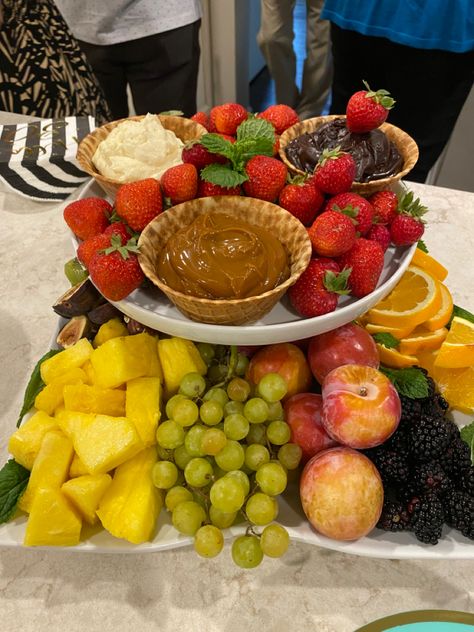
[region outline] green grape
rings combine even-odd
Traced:
[[[244,535],[236,538],[233,543],[231,551],[233,560],[236,565],[242,568],[255,568],[260,564],[263,558],[263,553],[260,545],[259,538],[253,535]]]
[[[173,460],[172,458],[173,452],[172,450],[168,450],[162,447],[158,444],[156,444],[156,449],[159,460]]]
[[[205,455],[201,447],[202,439],[203,435],[206,429],[206,427],[200,424],[194,424],[188,431],[185,436],[184,443],[185,448],[188,454],[189,454],[193,457],[200,457]]]
[[[211,481],[213,474],[213,469],[211,464],[205,459],[200,457],[197,457],[190,460],[186,466],[184,472],[184,476],[186,481],[190,486],[200,488],[205,486]]]
[[[88,276],[88,272],[82,265],[77,258],[73,258],[65,263],[64,268],[64,272],[66,277],[71,284],[73,286],[78,284],[85,280]]]
[[[247,444],[260,444],[266,446],[267,442],[266,437],[266,426],[262,424],[251,424],[249,431],[246,437]]]
[[[178,503],[172,512],[172,525],[183,535],[193,536],[206,518],[206,514],[203,508],[197,502],[189,500]]]
[[[178,477],[178,470],[175,464],[169,461],[157,461],[153,467],[152,472],[152,481],[155,486],[160,489],[168,489],[174,486]]]
[[[203,376],[196,372],[191,372],[185,375],[184,375],[180,383],[179,390],[178,392],[186,396],[186,397],[193,398],[201,396],[204,392],[206,388],[206,382]]]
[[[243,471],[239,469],[240,470],[231,470],[224,475],[235,478],[237,480],[241,483],[246,497],[249,493],[250,489],[250,484],[249,477]]]
[[[224,420],[224,431],[226,435],[229,439],[238,441],[245,438],[249,431],[250,426],[248,421],[244,415],[238,413],[234,413],[226,416]]]
[[[215,457],[216,464],[223,469],[227,471],[236,470],[240,469],[244,463],[245,457],[245,453],[244,449],[240,443],[229,439],[224,447]]]
[[[268,373],[262,377],[257,386],[257,390],[260,396],[264,398],[268,402],[275,402],[280,401],[286,394],[288,390],[287,382],[285,380],[279,373]]]
[[[242,402],[238,402],[233,400],[229,400],[224,407],[224,413],[226,416],[232,414],[243,414],[244,405]]]
[[[246,448],[245,453],[245,465],[253,471],[257,471],[260,466],[270,461],[270,454],[268,450],[264,445],[258,444],[251,444]]]
[[[198,342],[196,345],[201,357],[207,366],[209,366],[215,356],[215,351],[214,346],[208,343]]]
[[[267,427],[267,438],[272,444],[281,446],[289,441],[291,436],[291,430],[289,425],[284,421],[280,420],[276,420],[269,423]]]
[[[193,499],[193,496],[190,490],[182,486],[178,485],[173,487],[167,491],[165,498],[165,505],[168,511],[173,511],[176,506],[180,503],[185,501],[189,501]]]
[[[227,437],[223,430],[216,427],[212,427],[205,430],[203,434],[201,444],[201,448],[205,455],[211,455],[213,456],[220,452],[225,446],[227,442]]]
[[[237,357],[236,364],[234,370],[235,374],[238,376],[244,376],[246,372],[249,365],[249,359],[245,354],[239,353],[238,352]]]
[[[160,447],[167,449],[172,450],[183,444],[185,437],[184,429],[180,424],[173,420],[168,420],[161,423],[158,427],[156,433],[156,439]]]
[[[184,444],[176,448],[173,452],[173,458],[175,463],[180,470],[184,470],[187,463],[194,457],[188,453]]]
[[[266,525],[275,520],[278,514],[278,504],[274,498],[264,493],[258,492],[250,497],[247,501],[245,509],[245,512],[249,520],[254,524],[260,526]]]
[[[227,374],[227,366],[223,364],[211,364],[208,369],[207,374],[208,379],[212,383],[220,383],[226,378]]]
[[[209,517],[213,525],[222,529],[230,527],[234,522],[237,516],[237,512],[224,513],[211,504],[209,511]]]
[[[253,397],[246,402],[244,406],[244,414],[250,423],[262,423],[266,421],[268,417],[268,405],[266,401],[258,397]]]
[[[225,513],[237,512],[243,505],[245,500],[245,491],[240,481],[232,477],[224,476],[214,482],[210,490],[210,498],[211,502],[216,508]]]
[[[206,425],[211,426],[217,425],[222,419],[224,414],[223,407],[221,403],[215,400],[208,400],[203,402],[200,408],[199,412],[200,418]]]
[[[228,473],[226,470],[221,469],[215,462],[214,467],[214,476],[215,480],[224,476]]]
[[[221,404],[222,409],[229,400],[229,398],[226,392],[223,388],[217,387],[213,387],[207,391],[203,397],[203,401],[216,401]]]
[[[185,398],[181,400],[176,402],[173,407],[173,419],[182,426],[187,427],[191,426],[198,420],[199,414],[199,409],[197,405],[194,401],[190,399]]]
[[[231,400],[241,402],[245,402],[249,396],[251,388],[249,383],[243,379],[239,377],[235,377],[228,383],[226,392],[228,396]]]
[[[261,535],[260,544],[262,550],[265,555],[275,558],[280,557],[287,551],[289,544],[289,534],[285,528],[278,524],[270,524],[264,528]]]
[[[221,530],[213,525],[204,525],[197,530],[194,539],[194,548],[198,555],[207,558],[211,558],[216,556],[221,552],[224,545],[224,538]]]
[[[286,489],[287,483],[287,475],[285,470],[279,462],[270,462],[269,463],[265,463],[259,467],[256,473],[256,481],[263,492],[271,496],[275,496],[281,494]]]
[[[284,419],[284,411],[282,403],[280,401],[268,403],[269,412],[268,415],[268,421],[280,420]]]
[[[178,393],[174,395],[169,399],[168,400],[165,407],[165,412],[168,419],[173,419],[174,417],[173,412],[174,414],[174,406],[179,402],[188,399],[183,395]]]
[[[289,470],[294,470],[299,466],[302,456],[302,451],[301,447],[297,444],[293,443],[287,443],[281,446],[278,451],[278,459],[285,468]]]

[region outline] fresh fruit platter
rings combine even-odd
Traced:
[[[75,258],[65,265],[71,287],[52,307],[61,320],[50,351],[38,361],[26,390],[23,407],[8,446],[10,457],[0,473],[0,544],[44,547],[69,546],[78,551],[128,551],[157,550],[192,544],[198,556],[213,557],[222,552],[225,537],[232,538],[231,557],[242,569],[258,566],[265,556],[281,557],[292,539],[355,554],[397,558],[474,558],[473,456],[474,452],[474,316],[454,303],[445,281],[448,271],[429,253],[421,240],[427,208],[396,179],[406,162],[402,149],[390,146],[388,155],[367,174],[346,149],[325,146],[307,175],[294,176],[279,156],[279,137],[299,122],[288,106],[273,106],[256,117],[237,104],[224,104],[192,118],[208,131],[180,148],[181,163],[153,165],[154,173],[107,189],[107,198],[90,184],[89,195],[64,207],[64,220],[74,236]],[[364,98],[386,114],[362,130],[351,103],[343,132],[353,144],[383,123],[392,104],[368,89]],[[358,193],[352,191],[356,177],[371,184],[393,176],[392,184]],[[175,227],[165,245],[155,249],[165,225]],[[311,136],[294,149],[300,161],[313,141]],[[267,321],[266,317],[279,309],[292,317]],[[158,294],[169,312],[153,310]],[[340,120],[323,134],[342,133]],[[256,221],[257,212],[270,213],[268,221]]]

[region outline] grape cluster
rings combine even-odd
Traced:
[[[171,512],[172,524],[182,534],[194,537],[194,548],[199,555],[210,558],[220,554],[224,543],[223,530],[238,522],[247,522],[247,531],[232,542],[232,556],[235,563],[242,568],[253,568],[261,562],[264,556],[278,557],[284,554],[289,545],[289,535],[283,527],[275,522],[278,512],[277,496],[287,488],[288,470],[297,469],[301,458],[301,448],[290,441],[291,430],[285,420],[281,401],[287,391],[286,381],[278,373],[268,373],[256,386],[244,379],[247,362],[245,356],[233,355],[228,365],[218,364],[213,356],[208,358],[201,348],[201,353],[210,365],[206,378],[194,372],[183,376],[178,392],[166,402],[164,421],[158,426],[156,435],[159,460],[153,469],[153,483],[165,493],[165,507]]]

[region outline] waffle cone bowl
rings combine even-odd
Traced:
[[[311,256],[311,244],[305,227],[287,211],[271,203],[258,199],[235,196],[214,196],[195,199],[176,206],[162,213],[149,224],[141,234],[138,244],[140,248],[139,261],[144,274],[154,283],[183,314],[192,320],[208,324],[225,325],[240,325],[257,321],[272,309],[292,284],[296,281],[306,268]],[[289,254],[290,277],[271,290],[255,296],[239,299],[210,299],[193,297],[170,288],[157,277],[156,268],[159,254],[171,236],[191,223],[197,216],[208,212],[223,213],[234,216],[251,224],[263,227],[279,239]]]
[[[396,146],[403,159],[403,166],[400,172],[392,176],[364,183],[354,182],[352,186],[351,190],[361,195],[369,195],[379,190],[386,189],[401,179],[409,173],[416,163],[419,155],[418,146],[411,136],[399,128],[388,123],[383,123],[379,128]],[[326,123],[338,118],[346,118],[340,115],[329,115],[308,119],[300,122],[287,129],[280,137],[280,144],[279,153],[280,157],[292,174],[305,174],[305,172],[299,169],[288,160],[286,153],[286,148],[291,141],[304,134],[313,132]]]
[[[82,169],[96,180],[105,193],[114,198],[118,189],[123,183],[106,177],[99,173],[91,160],[98,146],[118,124],[126,120],[130,120],[139,121],[144,118],[144,115],[117,120],[106,124],[96,129],[87,135],[79,144],[76,157]],[[184,118],[180,116],[166,115],[157,115],[164,128],[173,131],[177,137],[185,143],[191,140],[197,139],[208,132],[203,126],[190,119]]]

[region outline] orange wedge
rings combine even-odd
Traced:
[[[442,283],[439,283],[441,292],[442,302],[440,307],[437,313],[423,323],[427,330],[434,331],[445,326],[449,321],[451,317],[453,309],[453,300],[450,292],[446,286]]]
[[[443,396],[448,402],[450,406],[468,414],[474,413],[474,367],[460,368],[456,369],[440,368],[434,366],[432,376],[436,381],[438,388]]]
[[[416,355],[421,352],[438,349],[446,338],[448,334],[448,330],[444,327],[441,328],[434,331],[428,331],[421,326],[416,328],[409,336],[401,339],[397,350],[402,354],[407,355]]]
[[[468,367],[474,365],[474,323],[457,316],[453,318],[449,332],[445,340],[440,347],[435,363],[435,367],[454,369]]]
[[[366,330],[371,334],[382,333],[389,333],[399,340],[408,336],[413,330],[412,326],[400,327],[391,327],[382,325],[378,325],[370,322],[367,322],[365,325]]]
[[[394,327],[406,327],[410,326],[414,329],[418,325],[433,317],[440,309],[442,302],[441,290],[439,281],[426,271],[419,267],[410,265],[399,282],[389,295],[368,312],[368,318],[371,323]]]
[[[395,368],[402,368],[412,366],[417,364],[418,360],[416,356],[403,354],[395,349],[390,349],[380,344],[376,343],[381,364]]]
[[[427,253],[426,253],[419,248],[416,248],[414,255],[411,262],[412,265],[415,265],[420,267],[427,271],[434,276],[440,281],[444,281],[448,273],[448,271],[442,264]]]

